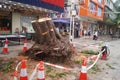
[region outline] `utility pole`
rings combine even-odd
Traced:
[[[70,18],[70,29],[69,38],[70,42],[72,42],[74,38],[74,26],[75,22],[74,24],[75,20],[76,13],[75,6],[75,1],[73,0],[71,0],[71,5],[70,9],[71,13]]]

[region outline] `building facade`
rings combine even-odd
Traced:
[[[82,3],[80,6],[80,13],[81,27],[82,30],[86,30],[88,32],[90,30],[92,34],[94,31],[95,30],[99,30],[99,26],[97,22],[99,21],[103,21],[104,19],[104,0],[83,0],[85,1],[83,5]]]
[[[113,22],[117,17],[116,11],[117,13],[117,11],[115,6],[112,0],[105,0],[105,16],[104,20],[106,23],[105,27],[106,31],[105,29],[106,34],[111,34],[111,30],[112,32],[112,33],[116,31],[115,27],[115,23]]]
[[[64,10],[64,0],[58,1],[60,0],[0,0],[0,34],[13,34],[15,32],[16,28],[18,28],[20,32],[22,30],[22,26],[25,26],[28,30],[29,33],[34,33],[34,31],[32,27],[31,21],[34,20],[36,20],[43,17],[48,17],[48,13],[61,12],[65,11]]]

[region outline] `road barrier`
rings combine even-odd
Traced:
[[[41,63],[38,63],[30,76],[29,80],[33,80],[33,78],[37,72],[37,70],[39,70],[38,73],[38,79],[36,80],[46,80],[42,78],[45,78],[44,69],[43,63],[45,65],[46,65],[60,69],[72,71],[81,71],[80,76],[82,75],[82,80],[87,80],[87,71],[93,67],[97,62],[99,59],[101,55],[105,50],[106,49],[102,50],[101,53],[100,51],[98,55],[94,55],[90,57],[86,60],[87,62],[91,60],[94,60],[94,63],[91,65],[87,67],[87,66],[85,62],[86,61],[82,61],[85,63],[83,65],[82,63],[82,68],[78,69],[69,68],[57,65],[46,62],[43,62],[41,67]],[[15,69],[14,80],[18,80],[18,68],[21,64],[23,60],[22,61],[18,63]],[[27,74],[26,71],[23,71],[23,74]],[[79,77],[79,80],[81,80],[81,77]],[[40,79],[41,78],[43,79]]]
[[[42,61],[40,61],[40,63],[38,67],[38,75],[37,80],[45,80],[45,75],[44,66],[44,62]]]
[[[87,60],[85,59],[83,59],[82,63],[82,67],[80,75],[79,80],[87,80]]]
[[[25,38],[24,42],[23,51],[26,52],[27,50],[27,40]]]
[[[21,63],[21,67],[20,76],[20,80],[28,80],[27,71],[26,65],[26,61],[24,60],[22,60]]]
[[[2,52],[5,54],[9,53],[8,52],[8,39],[6,38],[4,47],[3,48]]]
[[[96,59],[93,64],[88,67],[87,70],[91,69],[97,62],[99,59],[101,55],[105,50],[105,48],[103,51],[99,52],[99,53]]]

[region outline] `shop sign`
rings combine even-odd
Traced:
[[[10,1],[20,2],[21,3],[30,5],[44,8],[56,11],[61,12],[65,11],[64,10],[64,0],[12,0]]]
[[[41,1],[46,2],[60,7],[64,7],[64,0],[43,0]]]

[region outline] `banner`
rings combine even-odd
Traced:
[[[47,3],[55,5],[63,8],[64,6],[64,0],[42,0],[43,2],[47,2]]]
[[[18,2],[30,5],[44,8],[51,10],[57,11],[60,12],[64,12],[64,0],[10,0],[13,1]]]

